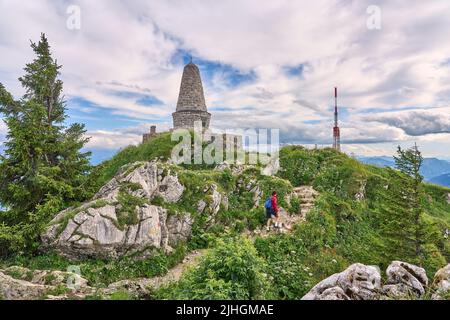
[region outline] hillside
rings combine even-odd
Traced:
[[[207,166],[177,166],[166,162],[173,146],[169,134],[162,134],[147,143],[127,148],[94,169],[90,179],[92,193],[83,205],[70,208],[58,215],[48,227],[52,231],[45,241],[44,254],[14,256],[0,261],[0,270],[16,266],[37,270],[65,270],[76,259],[83,276],[94,290],[82,298],[131,298],[136,297],[126,290],[106,294],[102,288],[116,287],[116,282],[140,278],[148,279],[165,274],[198,250],[209,250],[195,268],[188,269],[173,282],[165,284],[139,298],[174,299],[300,299],[318,282],[356,262],[385,268],[395,259],[419,264],[412,256],[398,253],[384,224],[390,217],[389,207],[390,187],[398,177],[398,173],[390,169],[367,165],[331,149],[311,150],[293,146],[285,147],[280,151],[281,170],[276,177],[262,176],[258,167],[244,166],[227,166],[215,169]],[[423,200],[426,211],[424,217],[428,235],[423,246],[423,266],[430,277],[450,261],[450,244],[444,232],[450,228],[450,204],[448,200],[449,189],[428,184],[423,186],[427,195]],[[128,234],[135,224],[144,222],[142,215],[136,216],[134,210],[135,206],[149,209],[148,214],[155,215],[158,211],[161,223],[152,236],[147,239],[155,245],[151,247],[143,246],[136,240],[127,246],[102,243],[102,238],[79,242],[85,247],[75,246],[61,240],[62,232],[68,231],[70,222],[84,216],[85,221],[90,216],[110,221],[115,235]],[[319,193],[305,220],[288,233],[257,235],[265,221],[263,203],[272,190],[278,191],[280,205],[291,215],[301,214],[301,199],[294,197],[294,187],[311,186]],[[164,230],[160,229],[166,224],[169,231],[168,243],[163,244]],[[117,212],[117,219],[110,216],[111,207]],[[154,187],[148,187],[153,178],[156,183]],[[191,227],[183,229],[187,222]]]

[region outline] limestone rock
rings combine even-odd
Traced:
[[[255,168],[254,167],[253,165],[235,164],[229,164],[228,162],[224,161],[216,166],[214,170],[217,171],[223,171],[227,169],[229,169],[232,173],[233,175],[237,175],[241,174],[244,170],[251,168]]]
[[[225,201],[228,206],[228,199],[219,192],[217,185],[211,184],[203,189],[203,193],[207,195],[205,199],[200,200],[197,205],[197,211],[201,214],[206,214],[209,216],[205,223],[210,225],[213,222],[215,217],[219,211],[221,205]]]
[[[366,189],[367,181],[361,181],[359,190],[358,191],[355,195],[355,200],[360,201],[364,200],[366,192]]]
[[[52,288],[44,285],[34,284],[30,282],[22,280],[16,279],[1,272],[0,273],[0,298],[7,300],[34,300],[43,298],[47,292]]]
[[[261,170],[261,174],[264,175],[269,176],[273,176],[277,174],[277,173],[280,169],[280,164],[278,155],[271,157],[269,162],[266,167],[265,167]]]
[[[0,271],[0,298],[11,300],[31,300],[47,298],[50,299],[67,299],[69,295],[73,297],[77,296],[82,297],[93,292],[95,290],[87,285],[87,280],[83,278],[77,273],[60,271],[46,270],[31,270],[23,267],[13,266]],[[66,287],[66,293],[60,296],[51,296],[56,292],[60,291],[60,287]]]
[[[378,297],[381,286],[381,277],[378,268],[357,263],[352,265],[342,272],[333,275],[319,283],[308,292],[301,300],[372,300]]]
[[[183,193],[184,189],[184,185],[183,187],[178,180],[179,179],[175,176],[167,175],[160,183],[158,189],[156,193],[157,196],[161,196],[166,202],[170,203],[174,203],[178,201],[181,197]]]
[[[450,204],[450,193],[448,193],[447,196],[447,203]]]
[[[419,296],[423,295],[428,284],[428,278],[424,269],[408,263],[399,261],[393,261],[388,267],[386,271],[387,277],[387,284],[383,288],[383,292],[385,295],[398,296],[396,297],[412,294]]]
[[[448,264],[448,265],[444,267],[437,271],[434,277],[433,284],[432,286],[435,291],[435,294],[433,294],[432,298],[436,300],[438,300],[442,299],[442,295],[444,294],[448,294],[450,291],[450,264]]]
[[[53,248],[60,253],[70,258],[98,257],[103,258],[114,258],[134,253],[147,251],[152,252],[151,248],[161,248],[170,251],[170,245],[174,245],[179,241],[185,241],[190,237],[192,222],[190,214],[184,213],[178,213],[169,217],[167,209],[151,204],[153,197],[160,197],[166,202],[171,203],[179,201],[183,193],[184,189],[176,176],[172,174],[156,161],[132,163],[121,168],[116,176],[101,188],[92,201],[87,202],[78,207],[66,209],[58,214],[51,222],[49,226],[41,236],[44,248]],[[220,194],[213,190],[212,195],[213,212],[217,212],[221,199]],[[123,200],[124,196],[132,200]]]

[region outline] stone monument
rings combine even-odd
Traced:
[[[173,120],[173,129],[186,128],[190,129],[194,127],[194,121],[201,121],[203,129],[208,129],[209,127],[211,115],[207,110],[199,68],[191,60],[184,68],[180,88],[176,111],[172,114]]]

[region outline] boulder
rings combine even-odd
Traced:
[[[30,282],[34,284],[57,287],[63,285],[68,287],[71,289],[78,290],[88,288],[88,281],[76,273],[67,271],[49,270],[30,270],[30,269],[18,266],[12,266],[3,270],[2,272],[7,275],[12,276],[16,279]]]
[[[273,176],[277,174],[277,173],[280,169],[280,165],[278,153],[277,154],[271,157],[268,163],[265,167],[261,169],[261,174],[267,176]]]
[[[432,299],[439,300],[443,299],[442,295],[450,293],[450,264],[448,264],[448,265],[437,271],[434,277],[432,287],[435,291],[434,295],[433,293]]]
[[[50,286],[41,285],[32,283],[24,280],[16,279],[10,276],[0,272],[0,298],[6,300],[33,300],[42,299],[45,295],[51,288]]]
[[[199,200],[197,207],[197,213],[209,215],[206,221],[206,225],[211,225],[214,221],[215,217],[219,211],[221,204],[228,207],[228,198],[220,193],[216,184],[212,184],[207,186],[203,189],[203,193],[206,195],[205,199]]]
[[[186,241],[191,233],[192,219],[189,213],[169,214],[167,209],[151,204],[152,200],[157,197],[168,203],[178,202],[182,195],[185,188],[180,183],[176,175],[172,175],[168,169],[156,161],[150,162],[139,162],[124,166],[119,170],[118,174],[100,189],[93,199],[75,208],[70,208],[61,212],[51,221],[49,226],[41,236],[44,248],[52,248],[68,257],[77,259],[86,257],[107,258],[114,258],[143,251],[142,257],[152,253],[154,248],[161,248],[169,251],[179,241]]]
[[[87,285],[88,281],[80,276],[79,273],[50,270],[32,270],[18,266],[12,266],[0,271],[0,298],[10,300],[21,300],[56,299],[58,300],[72,298],[82,298],[89,294],[92,294],[95,290]]]
[[[426,272],[423,268],[404,262],[398,261],[393,261],[388,267],[386,271],[387,277],[387,284],[383,288],[383,292],[386,296],[395,297],[407,296],[413,294],[417,296],[421,296],[425,293],[425,289],[428,284],[428,280]]]
[[[301,300],[372,300],[378,298],[381,287],[381,277],[378,268],[357,263],[352,265],[342,272],[333,275],[314,286]]]
[[[249,168],[253,168],[255,166],[250,165],[238,164],[231,164],[225,161],[216,166],[214,170],[217,171],[223,171],[227,169],[230,170],[233,175],[238,175],[242,173],[245,170]]]

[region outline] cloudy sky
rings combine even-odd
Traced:
[[[450,157],[450,0],[401,0],[379,1],[352,0],[278,1],[242,0],[210,1],[206,0],[88,1],[0,0],[0,81],[18,98],[23,93],[17,81],[25,64],[33,58],[28,40],[37,41],[41,31],[47,34],[55,57],[63,65],[62,76],[70,121],[85,123],[91,138],[88,148],[94,151],[96,161],[109,156],[119,148],[138,143],[150,124],[157,124],[159,130],[169,128],[176,103],[183,65],[192,57],[201,70],[208,109],[213,114],[212,125],[215,129],[235,128],[279,128],[281,142],[326,145],[332,143],[333,103],[333,86],[339,86],[341,117],[341,133],[345,151],[361,155],[391,155],[398,144],[408,146],[417,142],[426,156]],[[0,121],[0,140],[4,139],[6,128]],[[75,20],[77,7],[80,14],[79,30]]]

